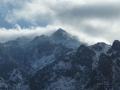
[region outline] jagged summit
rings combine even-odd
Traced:
[[[109,45],[103,42],[99,42],[95,44],[90,47],[96,51],[101,51],[105,48],[107,49],[103,51],[105,51],[105,52],[112,47],[110,46],[112,45]]]
[[[23,37],[19,37],[15,40],[19,41],[23,40],[27,40],[29,39],[25,36],[21,36]]]
[[[55,44],[62,44],[62,45],[70,48],[77,49],[78,47],[81,43],[79,40],[68,33],[64,30],[60,28],[50,36],[45,35],[37,36],[31,41],[27,44],[26,45],[26,46],[37,45],[44,42],[48,41]]]
[[[66,35],[67,35],[67,32],[64,30],[60,28],[57,30],[57,31],[52,34],[52,36],[59,37]]]
[[[35,41],[44,40],[46,38],[48,38],[48,36],[44,35],[40,35],[42,36],[37,36],[31,41]]]
[[[35,41],[33,40],[38,40],[39,38],[39,36],[37,36],[32,40]]]
[[[113,43],[111,48],[116,51],[120,51],[120,41],[119,40],[115,40]]]
[[[60,44],[61,43],[66,46],[70,48],[74,48],[74,49],[78,47],[81,43],[78,39],[68,33],[64,30],[60,28],[58,30],[51,35],[51,39],[55,42]]]
[[[9,46],[7,45],[13,46],[20,47],[18,46],[23,46],[29,42],[31,40],[24,36],[21,37],[18,37],[17,39],[6,42],[5,41],[5,45]]]
[[[77,50],[77,52],[81,51],[83,49],[87,47],[83,44],[79,46]]]

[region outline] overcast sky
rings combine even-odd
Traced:
[[[15,39],[17,37],[24,36],[33,37],[37,35],[46,34],[51,34],[51,33],[59,28],[62,28],[68,32],[72,34],[77,35],[80,39],[82,41],[87,42],[91,44],[98,42],[105,42],[110,44],[116,39],[120,40],[120,1],[118,0],[68,0],[0,0],[0,42],[4,42],[11,39]]]

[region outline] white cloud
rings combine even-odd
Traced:
[[[1,0],[0,3],[0,10],[4,15],[5,19],[9,22],[13,24],[16,24],[16,28],[10,29],[0,28],[0,37],[0,41],[6,41],[10,37],[11,39],[15,39],[17,37],[25,35],[30,36],[30,37],[53,31],[59,29],[57,28],[62,28],[66,30],[72,34],[76,34],[82,41],[90,43],[96,43],[94,42],[104,41],[111,44],[114,39],[118,39],[120,38],[119,33],[120,33],[119,29],[120,21],[120,1],[118,0],[104,0],[106,1],[100,0],[50,0],[52,1],[46,0]],[[22,28],[18,25],[17,26],[19,20],[23,20],[31,23],[35,25],[34,27]],[[44,27],[41,27],[38,25],[42,23],[46,23]],[[8,36],[3,36],[6,35]]]
[[[25,36],[31,39],[32,39],[36,36],[39,36],[44,34],[45,35],[50,35],[57,29],[59,28],[56,26],[53,27],[53,26],[48,25],[48,26],[44,28],[45,27],[33,27],[21,29],[19,25],[16,25],[15,28],[11,29],[0,28],[0,42],[5,42],[9,40],[13,40],[17,38],[18,37]]]

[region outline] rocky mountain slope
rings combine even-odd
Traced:
[[[108,45],[102,42],[89,46],[85,45],[80,42],[75,38],[70,35],[65,31],[61,29],[59,29],[50,36],[40,35],[42,36],[37,36],[31,41],[25,37],[19,38],[15,40],[9,41],[5,43],[0,43],[0,90],[120,90],[120,41],[116,40],[114,41],[112,45]]]
[[[18,90],[18,89],[22,90],[30,89],[29,86],[29,78],[33,75],[39,70],[52,63],[60,56],[68,52],[74,50],[72,49],[77,49],[77,48],[80,44],[80,42],[75,38],[71,36],[65,31],[61,29],[59,29],[50,36],[40,35],[42,36],[37,36],[32,40],[31,41],[25,37],[21,37],[16,39],[17,40],[12,40],[5,43],[1,43],[0,46],[0,77],[4,79],[8,86],[8,89],[14,90]],[[74,44],[72,43],[73,41],[74,43]]]
[[[30,82],[30,88],[33,90],[33,89],[40,90],[120,90],[120,76],[119,72],[120,68],[119,62],[120,64],[120,42],[117,40],[115,40],[112,46],[108,45],[104,43],[98,43],[94,45],[90,46],[81,45],[76,51],[69,52],[60,57],[55,61],[49,65],[40,70],[36,72],[36,74],[31,77]]]

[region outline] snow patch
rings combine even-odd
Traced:
[[[61,61],[57,63],[54,67],[54,69],[59,69],[70,70],[71,66],[72,66],[70,62],[67,62]]]
[[[52,54],[48,56],[45,55],[41,57],[43,58],[37,59],[36,60],[32,65],[32,67],[35,69],[39,69],[37,68],[41,69],[48,64],[52,63],[55,59],[55,55],[53,54]]]
[[[104,45],[99,43],[99,46],[103,47],[102,48],[102,50],[100,51],[98,51],[94,49],[94,51],[96,54],[95,58],[94,56],[93,59],[94,60],[92,65],[92,69],[93,71],[96,67],[97,69],[99,58],[99,57],[101,54],[102,53],[108,54],[107,53],[107,52],[110,48],[112,46],[108,45]],[[91,48],[91,47],[90,46],[90,48]]]

